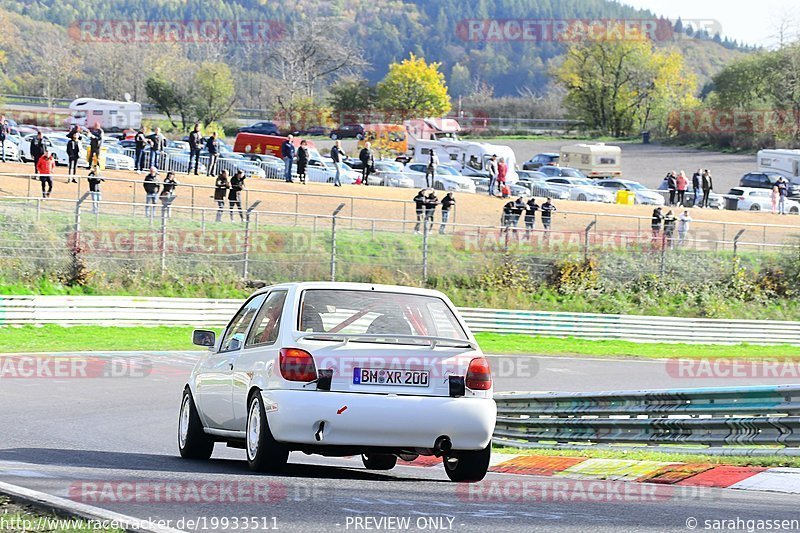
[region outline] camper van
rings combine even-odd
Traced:
[[[576,168],[591,178],[612,178],[621,176],[621,148],[617,146],[612,146],[599,143],[597,144],[579,144],[564,146],[560,149],[559,162],[560,166]]]
[[[792,179],[800,177],[800,150],[780,149],[766,149],[758,151],[757,156],[757,170],[763,172],[772,172],[780,174],[792,181]]]
[[[508,146],[468,141],[428,140],[417,140],[414,146],[414,161],[424,163],[429,162],[431,150],[435,152],[440,163],[450,165],[458,169],[463,175],[488,177],[488,169],[489,161],[492,155],[497,155],[498,159],[502,157],[508,166],[508,172],[506,178],[509,183],[516,183],[518,176],[516,172],[517,165],[515,155],[512,149]]]
[[[117,101],[88,98],[78,98],[69,105],[71,116],[67,121],[70,126],[76,125],[89,128],[99,124],[106,131],[122,131],[128,129],[137,129],[141,126],[142,114],[140,103],[128,101]]]
[[[408,142],[405,127],[400,125],[392,124],[368,124],[364,126],[364,138],[358,141],[358,149],[363,148],[366,142],[371,142],[371,148],[377,152],[381,157],[392,156],[403,156],[408,150]]]
[[[445,118],[429,118],[427,119],[418,119],[406,120],[403,124],[408,134],[408,136],[412,141],[421,140],[443,140],[458,141],[458,133],[462,130],[459,124],[455,119]]]

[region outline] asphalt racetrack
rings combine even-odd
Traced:
[[[767,520],[798,519],[797,496],[732,490],[672,487],[655,497],[646,483],[623,483],[595,486],[587,497],[586,487],[573,482],[554,491],[555,478],[492,473],[480,484],[451,484],[440,466],[412,466],[402,462],[388,473],[366,471],[358,458],[322,458],[293,452],[284,476],[253,475],[247,468],[244,451],[218,445],[212,459],[203,463],[180,459],[175,442],[180,394],[197,354],[185,353],[111,354],[143,361],[144,372],[105,378],[0,378],[0,408],[3,423],[0,438],[0,480],[71,499],[141,519],[160,520],[172,528],[201,531],[266,530],[291,531],[463,531],[467,532],[592,531],[674,531],[707,530],[719,520]],[[753,379],[725,383],[703,378],[673,378],[663,361],[596,360],[532,357],[494,358],[496,390],[595,390],[740,385],[771,382]]]

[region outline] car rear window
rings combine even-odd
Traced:
[[[299,332],[337,333],[359,335],[365,334],[406,335],[444,337],[452,339],[467,340],[466,333],[451,310],[442,299],[430,296],[371,291],[326,289],[309,289],[304,292],[300,306]]]

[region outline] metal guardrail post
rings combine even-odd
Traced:
[[[193,185],[191,188],[191,208],[192,208],[190,212],[191,214],[191,219],[194,220],[195,197],[195,188]]]
[[[297,213],[299,213],[299,193],[295,193],[295,212],[294,225],[297,226],[298,224],[298,217]]]
[[[588,262],[590,243],[590,232],[592,228],[596,225],[597,221],[596,219],[586,226],[584,233],[584,260]]]
[[[249,257],[249,240],[250,218],[252,211],[262,202],[256,201],[246,210],[244,243],[243,250],[243,259],[242,278],[246,281],[248,277]]]
[[[345,207],[345,203],[340,203],[338,207],[332,212],[331,245],[330,274],[332,283],[336,281],[336,228],[337,217],[341,210]]]
[[[355,218],[354,209],[354,199],[352,196],[350,199],[350,226],[352,230],[354,226],[354,216]]]
[[[742,235],[746,230],[742,229],[738,231],[733,240],[733,255],[734,259],[737,255],[738,249],[738,242]]]
[[[81,198],[77,200],[75,210],[75,217],[74,221],[75,233],[74,247],[75,249],[79,248],[80,241],[81,223],[81,209],[82,203],[91,195],[87,191]]]

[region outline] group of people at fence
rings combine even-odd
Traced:
[[[452,192],[448,192],[440,202],[433,189],[421,189],[412,200],[415,204],[416,218],[416,222],[414,230],[415,234],[421,234],[421,227],[427,235],[433,230],[436,207],[441,205],[441,221],[439,230],[439,234],[445,234],[451,211],[456,204],[456,200]]]
[[[670,206],[687,207],[695,207],[708,208],[710,195],[713,190],[713,181],[709,169],[699,169],[693,174],[691,183],[692,187],[692,194],[691,203],[687,203],[686,193],[689,189],[689,181],[684,171],[669,171],[664,178],[664,186],[669,192],[669,196],[666,203]],[[702,198],[700,195],[702,191]]]
[[[678,237],[677,244],[682,245],[685,241],[690,225],[693,220],[688,210],[684,210],[676,219],[672,210],[668,210],[664,215],[662,207],[656,207],[652,213],[651,222],[652,239],[655,241],[661,240],[667,247],[674,247],[675,243],[675,231],[677,228]]]
[[[501,232],[506,233],[510,231],[515,231],[524,215],[524,223],[527,235],[533,230],[535,230],[536,216],[536,212],[539,211],[543,229],[548,230],[551,228],[552,214],[558,210],[549,197],[541,204],[537,204],[535,197],[531,197],[526,202],[525,198],[520,196],[516,200],[512,200],[506,203],[503,207],[501,221],[502,228]]]

